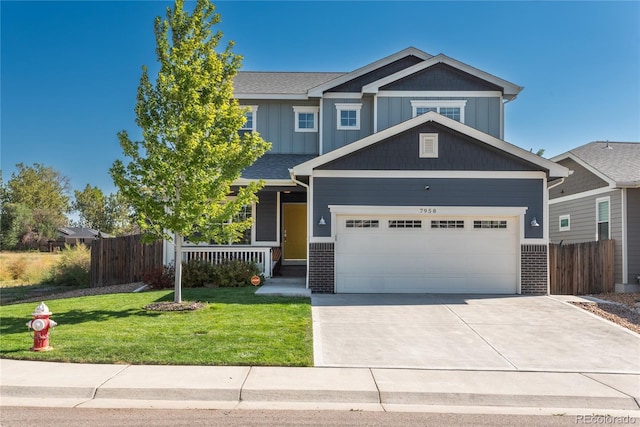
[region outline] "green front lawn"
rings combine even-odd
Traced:
[[[50,341],[53,351],[37,353],[29,351],[32,341],[26,326],[37,303],[16,304],[0,307],[0,358],[89,363],[174,364],[185,365],[248,365],[271,366],[313,366],[311,305],[309,298],[291,298],[256,296],[254,286],[245,288],[183,289],[183,300],[208,301],[208,307],[197,311],[177,312],[157,312],[144,310],[142,306],[159,301],[173,301],[173,291],[159,291],[108,295],[45,301],[58,325],[52,332]]]

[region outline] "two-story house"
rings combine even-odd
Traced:
[[[267,184],[259,193],[259,202],[242,213],[254,217],[254,226],[237,249],[279,248],[283,264],[306,264],[308,286],[313,292],[448,293],[548,293],[547,180],[567,176],[569,170],[504,141],[505,104],[515,99],[523,88],[441,54],[434,56],[410,47],[351,72],[342,73],[308,72],[240,72],[235,80],[235,97],[249,109],[244,131],[258,131],[273,148],[244,172],[237,185],[263,178]]]

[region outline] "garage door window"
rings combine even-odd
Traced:
[[[507,229],[507,220],[474,220],[474,229]]]
[[[431,228],[434,229],[443,229],[441,228],[447,229],[449,228],[460,229],[464,228],[464,220],[432,220],[431,223]]]
[[[352,219],[350,220],[346,220],[346,228],[378,228],[379,226],[379,220],[366,220]]]
[[[420,220],[389,220],[388,225],[389,228],[421,228],[422,226],[422,221]]]

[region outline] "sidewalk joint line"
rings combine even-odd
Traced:
[[[381,393],[380,389],[377,383],[377,381],[374,374],[373,373],[373,369],[371,368],[366,368],[368,369],[373,380],[375,386],[378,393],[378,402],[382,408],[384,412],[388,412],[387,411],[382,402]]]
[[[588,373],[578,372],[578,374],[603,385],[631,398],[639,409],[640,409],[640,404],[637,399],[633,396],[621,390],[620,390],[613,386],[603,382],[595,378],[589,377]],[[612,374],[615,375],[620,375],[618,374]],[[624,375],[626,374],[621,374]]]
[[[94,388],[92,396],[88,401],[94,400],[96,399],[97,391],[108,382],[119,375],[133,365],[125,365],[124,367],[110,377],[108,378],[96,387]]]
[[[247,380],[253,369],[253,366],[249,366],[249,370],[242,383],[240,387],[238,400],[238,404],[243,401],[242,396],[244,388],[245,385]]]

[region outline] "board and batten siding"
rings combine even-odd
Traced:
[[[501,102],[499,97],[393,97],[379,96],[377,99],[378,104],[377,109],[377,130],[380,131],[398,124],[413,117],[413,113],[411,101],[420,100],[467,100],[464,113],[464,124],[497,138],[501,137],[502,124],[501,123]]]
[[[323,100],[323,123],[322,146],[323,154],[349,144],[373,134],[373,103],[371,98],[357,99],[350,98],[338,99],[331,98]],[[338,112],[336,108],[336,104],[362,104],[360,112],[360,130],[338,130]]]
[[[625,190],[627,193],[627,249],[628,271],[628,280],[630,284],[637,283],[640,275],[640,188],[630,189]]]
[[[331,214],[328,205],[405,206],[435,207],[442,206],[485,206],[528,207],[524,222],[528,225],[534,216],[542,226],[545,219],[543,196],[545,189],[542,179],[512,179],[416,178],[344,178],[316,177],[313,181],[313,237],[331,237]],[[534,228],[525,227],[525,238],[543,238],[543,226]],[[327,224],[322,226],[317,224],[320,217],[324,218]],[[429,191],[424,189],[428,183]]]
[[[258,105],[256,129],[260,134],[264,140],[273,143],[269,153],[276,154],[318,154],[319,132],[295,132],[295,121],[294,106],[319,106],[318,101],[294,100],[296,101],[258,100],[243,100],[241,105]]]
[[[615,283],[622,283],[622,205],[621,190],[615,188],[614,190],[591,196],[560,202],[549,201],[549,234],[550,242],[557,244],[561,241],[566,244],[595,241],[597,228],[596,217],[596,200],[601,198],[610,197],[610,238],[615,240]],[[570,231],[559,231],[559,219],[560,215],[570,215]]]

